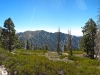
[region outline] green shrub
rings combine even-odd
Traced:
[[[73,60],[77,57],[69,55],[68,58],[69,60]]]
[[[72,51],[73,54],[84,54],[86,52],[80,51]],[[67,52],[69,54],[70,53],[69,49],[68,51],[64,51]]]
[[[73,54],[84,54],[84,52],[82,51],[73,51]]]
[[[13,74],[16,70],[17,74],[18,75],[58,75],[58,71],[61,70],[64,72],[64,75],[74,75],[72,74],[77,75],[100,75],[100,71],[99,66],[100,68],[100,63],[96,60],[91,59],[83,57],[72,56],[68,56],[68,57],[69,59],[73,61],[72,63],[68,62],[58,61],[53,61],[48,59],[47,57],[39,55],[38,54],[38,53],[42,54],[40,53],[45,53],[45,50],[44,52],[37,50],[38,51],[30,50],[15,50],[15,54],[13,54],[4,50],[0,48],[0,60],[1,60],[0,64],[1,64],[5,65],[9,73],[12,73],[10,74],[15,75]],[[67,57],[67,56],[63,55],[62,55],[59,57],[63,58]]]
[[[62,59],[69,56],[65,55],[60,55],[59,58]]]

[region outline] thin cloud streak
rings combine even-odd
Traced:
[[[30,25],[31,26],[33,19],[35,12],[36,8],[35,6],[33,11],[31,20]]]
[[[86,10],[87,8],[87,7],[84,0],[77,0],[77,4],[80,10]]]

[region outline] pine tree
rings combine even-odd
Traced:
[[[0,47],[2,47],[1,39],[2,27],[0,27]]]
[[[15,48],[19,49],[23,48],[21,46],[21,44],[19,40],[17,35],[15,35],[15,40],[14,38],[15,44]]]
[[[83,31],[82,29],[83,35],[82,40],[83,38],[83,43],[82,44],[84,45],[85,49],[85,51],[88,53],[86,54],[90,56],[88,57],[94,58],[94,45],[95,47],[94,41],[97,29],[96,23],[91,19],[93,18],[89,19],[89,20],[83,28],[82,26]]]
[[[14,49],[15,43],[15,31],[14,26],[15,28],[13,21],[12,22],[11,18],[7,18],[9,19],[5,20],[4,25],[4,29],[3,27],[1,35],[2,37],[1,38],[2,42],[2,46],[6,49],[9,49],[7,50],[12,51]]]
[[[85,45],[86,46],[84,42],[84,36],[80,39],[79,44],[80,50],[84,51],[85,53],[86,51]]]
[[[50,50],[50,47],[46,44],[43,45],[43,50]]]
[[[65,44],[64,46],[64,51],[68,50],[67,49],[67,46]]]
[[[27,41],[26,49],[29,50],[30,48],[30,44],[28,40]]]

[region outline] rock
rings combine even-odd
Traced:
[[[1,65],[0,68],[0,75],[8,75],[8,71],[7,73],[6,69],[4,65]]]

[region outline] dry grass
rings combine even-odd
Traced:
[[[45,56],[49,58],[49,60],[58,61],[70,62],[74,62],[72,60],[68,60],[68,57],[66,57],[62,59],[58,58],[61,56],[57,54],[59,53],[55,52],[50,52],[50,51],[46,53],[45,52]],[[64,55],[68,55],[68,53],[64,53]]]

